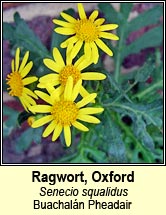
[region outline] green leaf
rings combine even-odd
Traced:
[[[123,48],[122,55],[123,58],[131,54],[137,53],[146,48],[152,47],[156,47],[161,45],[163,38],[163,30],[162,26],[158,26],[158,27],[153,28],[145,33],[140,37],[133,42],[124,49]]]
[[[107,22],[116,23],[118,23],[119,25],[120,19],[120,13],[117,12],[114,8],[111,3],[99,3],[98,6],[101,11],[104,15],[105,19],[106,17]]]
[[[8,107],[9,106],[4,105],[3,110],[3,116],[7,116],[7,120],[4,122],[3,123],[3,136],[6,137],[11,134],[11,133],[16,126],[17,126],[17,122],[18,112],[14,110],[13,109]]]
[[[127,19],[133,6],[133,3],[121,3],[120,6],[120,11],[122,14],[125,20],[126,19]]]
[[[158,5],[158,6],[153,7],[153,8],[146,11],[140,14],[135,18],[131,20],[128,24],[127,33],[129,34],[131,32],[141,29],[143,27],[156,24],[158,23],[160,18],[163,14],[163,7],[162,7]]]
[[[4,22],[3,25],[3,39],[6,40],[11,40],[15,39],[15,34],[14,33],[15,29],[11,24]]]
[[[28,128],[28,129],[21,133],[21,134],[17,139],[15,143],[15,149],[17,153],[21,153],[29,148],[30,144],[32,143],[33,137],[33,131],[34,129],[32,128]]]
[[[25,111],[21,112],[18,116],[18,122],[20,126],[24,121],[25,121],[29,118],[28,117],[32,115],[32,114]]]

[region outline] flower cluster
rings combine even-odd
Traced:
[[[92,114],[97,114],[102,113],[104,109],[100,107],[92,107],[92,103],[94,103],[97,95],[96,93],[89,93],[83,85],[84,80],[103,80],[107,77],[99,72],[83,71],[88,67],[94,63],[96,64],[99,59],[98,47],[110,56],[114,55],[109,48],[100,38],[104,38],[114,40],[120,39],[112,33],[104,32],[115,29],[119,26],[115,24],[103,24],[106,20],[102,18],[98,18],[98,11],[96,10],[92,12],[88,19],[87,17],[82,4],[78,2],[79,19],[76,19],[62,11],[61,16],[66,20],[64,21],[53,18],[53,22],[62,27],[56,27],[55,31],[60,34],[65,35],[72,35],[68,39],[61,43],[61,48],[66,48],[66,54],[65,61],[57,46],[53,48],[53,59],[47,58],[43,59],[43,62],[46,67],[52,71],[52,72],[39,78],[32,76],[26,77],[31,71],[33,65],[32,61],[28,62],[29,52],[26,52],[20,65],[20,48],[17,48],[15,56],[11,64],[12,72],[7,77],[7,83],[9,86],[9,94],[19,98],[24,108],[27,112],[32,112],[36,117],[40,112],[40,118],[38,117],[31,119],[30,123],[33,128],[36,128],[48,124],[43,133],[42,137],[48,137],[52,132],[52,141],[57,140],[63,129],[66,145],[71,146],[71,127],[73,126],[82,131],[88,131],[89,129],[80,121],[97,124],[101,121]],[[33,92],[30,85],[38,80],[37,87]],[[81,57],[78,58],[78,54],[83,46],[84,51]],[[35,102],[39,97],[43,101],[42,104]]]

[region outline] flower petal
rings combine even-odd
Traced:
[[[43,62],[48,68],[58,73],[63,69],[63,65],[59,64],[54,61],[50,59],[44,59]]]
[[[50,94],[52,101],[59,101],[60,99],[61,94],[64,92],[64,87],[62,86],[57,87],[59,88],[53,89],[55,90],[51,92],[53,93]]]
[[[86,73],[81,73],[81,76],[82,80],[104,80],[106,77],[104,74],[96,72],[84,72]]]
[[[43,100],[49,104],[53,105],[53,102],[50,96],[47,94],[41,91],[35,90],[35,93]]]
[[[69,126],[64,126],[64,135],[67,148],[68,147],[71,145],[71,131]]]
[[[33,105],[35,106],[31,106],[30,109],[29,107],[30,111],[33,111],[37,113],[50,113],[52,110],[52,106],[48,105]]]
[[[38,99],[37,95],[34,93],[33,94],[33,90],[32,92],[29,88],[24,87],[23,89],[23,93],[27,94],[35,98],[36,99]]]
[[[13,73],[15,71],[14,64],[14,60],[13,58],[11,62],[11,67]]]
[[[87,17],[82,3],[78,3],[77,5],[78,7],[78,11],[80,19],[86,19]]]
[[[85,56],[84,54],[83,56],[82,56],[75,62],[74,66],[76,66],[79,71],[83,70],[84,69],[89,66],[89,65],[93,63],[90,58],[89,61]]]
[[[84,41],[78,40],[74,46],[72,52],[71,50],[71,55],[72,59],[74,59],[76,55],[77,55],[81,48],[83,44],[83,42]]]
[[[69,44],[73,44],[77,42],[78,40],[78,39],[75,35],[67,39],[63,42],[61,43],[60,47],[62,48],[66,48]]]
[[[20,58],[20,48],[18,48],[16,49],[15,58],[15,71],[18,71]]]
[[[63,27],[65,27],[69,28],[73,27],[73,24],[68,22],[62,21],[57,19],[53,19],[53,23],[54,23]]]
[[[29,112],[27,108],[31,106],[30,105],[23,97],[19,97],[21,103],[26,111]]]
[[[47,126],[42,135],[43,137],[47,137],[48,136],[52,133],[56,126],[56,124],[54,120],[52,120],[50,124]]]
[[[33,62],[31,61],[21,70],[19,70],[22,78],[24,78],[30,71],[33,65]]]
[[[65,35],[71,35],[75,34],[75,29],[74,28],[70,28],[58,27],[59,28],[55,28],[54,31],[60,34]]]
[[[100,18],[95,21],[94,22],[95,25],[98,26],[102,25],[105,21],[105,19],[104,18]]]
[[[73,80],[72,76],[69,76],[67,81],[66,84],[64,92],[64,100],[69,101],[73,100],[72,99],[72,95],[73,85]]]
[[[28,95],[23,93],[22,95],[27,102],[31,105],[36,105],[36,103],[34,99]]]
[[[22,82],[24,86],[32,83],[38,80],[38,78],[34,76],[30,77],[28,77],[22,80]]]
[[[100,120],[97,118],[93,116],[87,115],[78,115],[77,119],[90,123],[92,123],[96,124],[100,123]]]
[[[76,23],[78,21],[76,19],[69,15],[63,12],[61,12],[60,15],[67,21],[71,23]]]
[[[74,101],[77,97],[80,92],[81,84],[82,84],[82,80],[80,78],[79,82],[78,80],[74,87],[72,93],[71,100]]]
[[[99,13],[98,10],[94,10],[89,17],[90,20],[93,21],[96,19]]]
[[[101,31],[104,31],[113,30],[119,27],[118,26],[117,24],[106,24],[99,27],[100,32]]]
[[[96,99],[97,94],[95,93],[91,93],[93,94],[90,94],[84,98],[75,105],[79,108],[80,108],[91,102],[95,97]]]
[[[62,131],[62,125],[57,124],[54,130],[52,138],[52,141],[55,141],[60,135]]]
[[[117,35],[110,33],[104,32],[100,32],[99,36],[103,38],[109,39],[112,40],[119,40],[119,37]]]
[[[21,63],[21,64],[19,69],[20,73],[25,66],[29,57],[29,51],[27,51],[24,56]]]
[[[89,129],[81,123],[77,121],[73,122],[75,123],[72,123],[73,126],[82,131],[89,131]]]
[[[99,47],[99,48],[109,55],[109,56],[113,56],[113,53],[109,48],[102,40],[98,39],[95,41],[96,43]]]
[[[99,108],[95,107],[97,108],[90,107],[86,107],[88,108],[83,108],[79,110],[79,115],[93,114],[102,113],[104,110],[104,108]]]
[[[24,86],[32,83],[38,80],[38,78],[34,76],[32,76],[30,77],[24,78],[22,81],[22,82]]]
[[[53,57],[56,62],[62,66],[65,66],[65,64],[61,54],[57,48],[54,48],[53,51]]]
[[[96,42],[91,42],[90,44],[92,51],[92,58],[95,65],[98,61],[99,57],[98,49],[95,43]]]
[[[39,80],[40,83],[46,83],[46,82],[50,83],[51,80],[51,82],[55,82],[59,81],[59,74],[56,74],[52,73],[47,75],[42,76]]]
[[[91,58],[91,52],[92,52],[91,48],[90,43],[85,42],[84,49],[85,56],[86,56],[88,60]]]
[[[33,122],[31,126],[32,128],[36,128],[42,126],[46,124],[52,120],[53,120],[53,116],[52,115],[48,115],[43,117],[42,117],[39,119]]]

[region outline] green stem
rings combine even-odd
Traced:
[[[115,80],[118,84],[119,80],[120,71],[121,63],[121,56],[122,48],[124,41],[124,35],[125,29],[123,25],[120,35],[120,38],[118,47],[117,52],[117,54],[115,66]]]
[[[161,88],[163,85],[163,81],[161,80],[153,84],[147,88],[143,91],[134,95],[133,98],[137,98],[140,99],[149,93],[150,93],[154,90],[158,88]]]

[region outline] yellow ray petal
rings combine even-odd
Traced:
[[[95,97],[96,99],[97,94],[95,93],[91,93],[93,94],[90,94],[84,98],[75,105],[79,108],[80,108],[91,102]]]
[[[47,75],[42,76],[39,80],[40,83],[46,83],[46,82],[50,83],[50,80],[52,82],[56,81],[55,82],[59,81],[59,74],[52,73]]]
[[[27,108],[28,106],[29,108],[29,105],[27,101],[24,101],[26,100],[22,97],[19,97],[21,103],[26,111],[29,112]]]
[[[87,17],[82,3],[78,3],[77,5],[78,7],[78,11],[80,19],[86,19]]]
[[[76,19],[69,15],[63,12],[60,13],[63,18],[67,21],[71,23],[76,23],[78,21]]]
[[[62,86],[57,87],[59,88],[53,89],[55,90],[51,92],[53,93],[50,94],[52,101],[59,101],[60,99],[61,94],[64,92],[64,87]]]
[[[35,98],[36,99],[38,99],[37,95],[34,93],[29,89],[25,87],[23,89],[23,93],[27,94]]]
[[[94,21],[97,17],[99,12],[97,11],[99,10],[94,10],[89,17],[90,20]]]
[[[91,94],[82,86],[80,88],[80,94],[83,98]],[[90,102],[95,103],[95,99],[94,99]]]
[[[30,71],[33,65],[33,62],[31,61],[21,70],[20,71],[21,77],[24,78]]]
[[[74,101],[77,97],[80,91],[81,86],[82,82],[81,78],[75,85],[72,92],[71,100]]]
[[[118,26],[117,24],[106,24],[99,27],[100,32],[101,31],[104,31],[113,30],[119,27]]]
[[[99,39],[95,41],[97,45],[98,45],[101,50],[102,50],[110,56],[113,56],[113,53],[109,48],[102,40]]]
[[[53,116],[52,115],[48,115],[43,117],[42,117],[34,122],[33,122],[31,126],[32,128],[36,128],[42,126],[46,124],[52,120],[53,120]]]
[[[54,60],[58,63],[56,64],[60,64],[61,66],[65,66],[65,64],[61,54],[57,48],[54,48],[53,51],[53,56]]]
[[[57,124],[54,130],[52,138],[52,141],[55,141],[60,135],[62,131],[62,125]]]
[[[71,145],[71,131],[69,126],[64,126],[64,135],[67,148],[68,147]]]
[[[15,58],[15,71],[18,71],[20,58],[20,48],[18,48],[16,49]]]
[[[77,119],[90,123],[92,123],[96,124],[100,123],[100,120],[97,118],[93,116],[87,115],[78,115]]]
[[[86,73],[81,73],[81,76],[82,80],[104,80],[106,77],[104,74],[96,72],[84,72]]]
[[[99,36],[103,38],[109,39],[112,40],[119,40],[119,37],[117,35],[110,33],[104,32],[100,32]]]
[[[81,123],[77,121],[73,122],[75,123],[72,123],[73,126],[82,131],[89,131],[89,129]]]
[[[53,23],[54,23],[63,27],[65,27],[69,28],[73,27],[74,24],[63,21],[57,19],[53,19]]]
[[[73,80],[72,76],[69,76],[68,80],[67,80],[64,92],[64,100],[69,101],[73,100],[72,99],[72,95],[73,85]]]
[[[104,110],[104,108],[99,108],[95,107],[97,108],[90,107],[86,107],[88,108],[83,108],[79,110],[79,115],[93,114],[102,113]]]
[[[90,43],[90,44],[92,51],[92,58],[95,65],[98,61],[99,57],[98,49],[95,43],[93,42]]]
[[[63,65],[59,64],[54,61],[50,59],[44,59],[43,62],[48,68],[58,73],[63,69]]]
[[[36,104],[35,100],[28,95],[23,93],[22,95],[27,102],[32,105],[36,105]]]
[[[38,78],[34,76],[30,77],[28,77],[22,80],[22,82],[24,86],[32,83],[38,80]]]
[[[66,48],[69,44],[73,44],[77,42],[78,40],[79,39],[75,36],[73,36],[67,39],[63,42],[61,43],[60,47],[62,48]]]
[[[35,106],[31,106],[29,109],[34,112],[39,113],[48,113],[52,111],[52,106],[48,105],[34,105]]]
[[[102,25],[105,21],[105,19],[104,18],[100,18],[95,21],[94,22],[95,25],[98,26]]]
[[[75,29],[73,28],[69,28],[59,27],[55,29],[55,33],[56,32],[63,35],[71,35],[75,34]]]
[[[53,105],[53,102],[50,96],[47,94],[41,91],[35,90],[35,92],[41,99],[45,101],[49,104]]]
[[[74,46],[72,52],[71,50],[71,55],[72,59],[74,59],[76,55],[77,55],[81,48],[83,43],[83,42],[84,41],[78,40]]]
[[[14,60],[13,58],[11,62],[11,67],[13,73],[15,71],[14,64]]]
[[[56,124],[54,120],[52,120],[50,124],[47,126],[42,135],[43,137],[47,137],[48,136],[52,133],[56,126]]]
[[[20,66],[19,70],[21,73],[22,70],[25,66],[29,57],[29,51],[27,51],[24,56]]]
[[[85,43],[84,47],[84,51],[85,55],[89,61],[90,57],[91,59],[91,52],[92,52],[91,48],[90,43]]]

